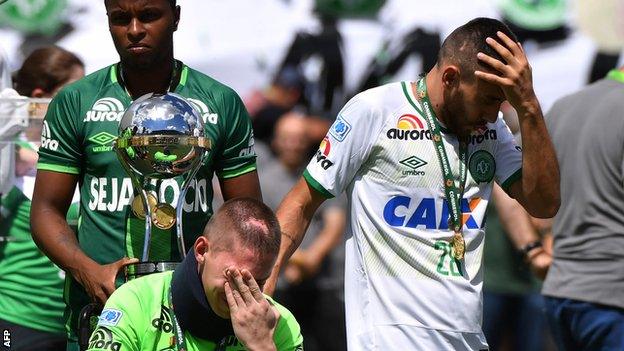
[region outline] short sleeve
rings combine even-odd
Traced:
[[[97,327],[90,337],[88,351],[106,351],[115,350],[136,351],[140,350],[139,334],[136,330],[141,330],[142,326],[138,318],[146,313],[140,309],[141,304],[138,298],[132,289],[122,286],[113,293],[108,300],[98,320]]]
[[[377,108],[360,93],[353,98],[341,110],[304,172],[304,177],[310,186],[326,197],[329,198],[337,196],[344,191],[362,165],[367,159],[383,125],[383,118],[381,110]]]
[[[517,143],[513,135],[504,121],[500,116],[496,124],[497,131],[497,137],[498,143],[496,155],[496,166],[495,181],[508,193],[510,186],[521,178],[522,172],[522,149]]]
[[[252,171],[256,169],[256,156],[254,148],[254,140],[250,117],[239,96],[229,88],[224,96],[225,123],[224,144],[221,154],[216,156],[215,169],[218,177],[222,179],[233,178]]]
[[[303,337],[301,334],[300,326],[291,312],[284,307],[274,302],[271,298],[267,297],[274,305],[278,310],[280,314],[280,318],[276,327],[273,338],[277,351],[303,351]]]
[[[79,174],[82,154],[80,145],[81,141],[78,131],[79,105],[77,99],[76,93],[68,90],[61,90],[52,101],[49,106],[44,120],[41,135],[41,146],[39,149],[39,158],[37,169],[46,170],[64,173]]]

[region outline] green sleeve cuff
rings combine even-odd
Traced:
[[[320,183],[316,181],[308,171],[307,169],[303,172],[303,176],[307,183],[314,189],[323,196],[328,199],[330,199],[334,197],[334,195],[332,194],[323,187]]]
[[[38,163],[37,165],[37,169],[40,170],[52,171],[62,173],[76,174],[80,174],[80,171],[78,167],[65,166],[50,164],[42,163]]]
[[[218,172],[217,174],[218,178],[223,179],[225,179],[234,178],[253,171],[257,169],[256,164],[255,162],[251,164],[243,167],[225,171]]]
[[[502,189],[508,194],[509,194],[509,188],[517,181],[522,178],[522,168],[520,168],[505,180],[501,185]]]

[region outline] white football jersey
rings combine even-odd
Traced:
[[[506,189],[521,176],[522,153],[502,117],[471,135],[468,144],[468,175],[464,195],[461,203],[466,251],[464,260],[455,260],[451,245],[453,233],[449,228],[449,210],[445,197],[442,172],[425,118],[418,111],[422,109],[414,95],[409,82],[389,84],[360,93],[345,105],[304,172],[304,177],[311,186],[327,196],[337,196],[346,190],[350,209],[347,234],[351,236],[346,245],[345,290],[349,350],[473,350],[486,349],[487,345],[481,329],[482,309],[482,256],[486,209],[494,180]],[[458,177],[459,162],[457,137],[443,129],[442,136],[454,177]]]

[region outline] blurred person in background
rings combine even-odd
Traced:
[[[32,142],[30,138],[25,137],[17,141],[16,176],[13,188],[1,198],[0,236],[0,329],[8,331],[11,337],[11,350],[66,350],[66,340],[63,315],[65,305],[63,301],[63,285],[65,273],[49,260],[38,248],[32,239],[30,229],[30,209],[36,170],[38,142]],[[30,54],[16,73],[14,85],[16,92],[2,91],[0,97],[16,96],[16,93],[22,96],[42,98],[52,97],[64,86],[77,80],[84,76],[84,67],[82,61],[72,53],[58,47],[52,46],[37,49]],[[75,229],[78,219],[78,199],[75,195],[67,214],[67,222]],[[41,135],[41,126],[31,120],[31,126],[25,135]]]
[[[624,67],[613,70],[604,78],[575,93],[558,100],[546,116],[546,123],[554,144],[561,172],[561,209],[554,218],[552,227],[553,239],[553,260],[541,293],[546,296],[546,313],[555,341],[561,351],[624,350],[624,222],[624,120],[622,112],[624,108]]]
[[[174,59],[173,37],[178,27],[181,9],[174,0],[106,0],[101,2],[105,8],[110,33],[120,61],[93,73],[60,91],[52,101],[45,117],[46,131],[45,138],[54,142],[40,149],[32,207],[31,226],[34,239],[49,258],[67,272],[65,295],[68,306],[65,315],[69,332],[68,349],[78,349],[77,334],[79,313],[84,306],[96,302],[102,305],[123,280],[119,273],[123,266],[137,261],[143,247],[145,221],[130,209],[135,193],[130,179],[114,152],[112,144],[118,134],[118,125],[125,109],[134,100],[148,93],[176,93],[188,99],[197,108],[205,122],[205,136],[211,140],[211,150],[190,186],[183,212],[186,247],[190,247],[213,213],[211,181],[215,172],[219,180],[221,192],[226,200],[241,196],[262,199],[256,169],[252,131],[249,117],[238,95],[230,88]],[[178,261],[182,260],[175,244],[176,226],[168,229],[153,228],[149,261]],[[65,219],[66,211],[77,184],[81,191],[80,224],[76,234],[71,231]],[[172,205],[180,189],[178,178],[161,191],[158,201]]]
[[[326,201],[313,216],[305,237],[301,245],[288,261],[280,278],[275,293],[274,297],[295,314],[302,327],[305,350],[346,350],[346,344],[343,295],[344,248],[343,235],[347,218],[343,198]],[[297,113],[287,113],[276,122],[272,145],[277,158],[265,167],[260,175],[264,201],[269,207],[276,209],[289,190],[294,186],[304,170],[313,141],[308,133],[307,118]]]

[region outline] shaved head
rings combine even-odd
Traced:
[[[280,247],[281,235],[279,224],[272,210],[262,202],[249,198],[238,198],[226,201],[213,216],[206,226],[203,235],[210,241],[212,250],[223,251],[236,250],[238,244],[241,248],[253,251],[260,255],[270,255],[276,257]]]

